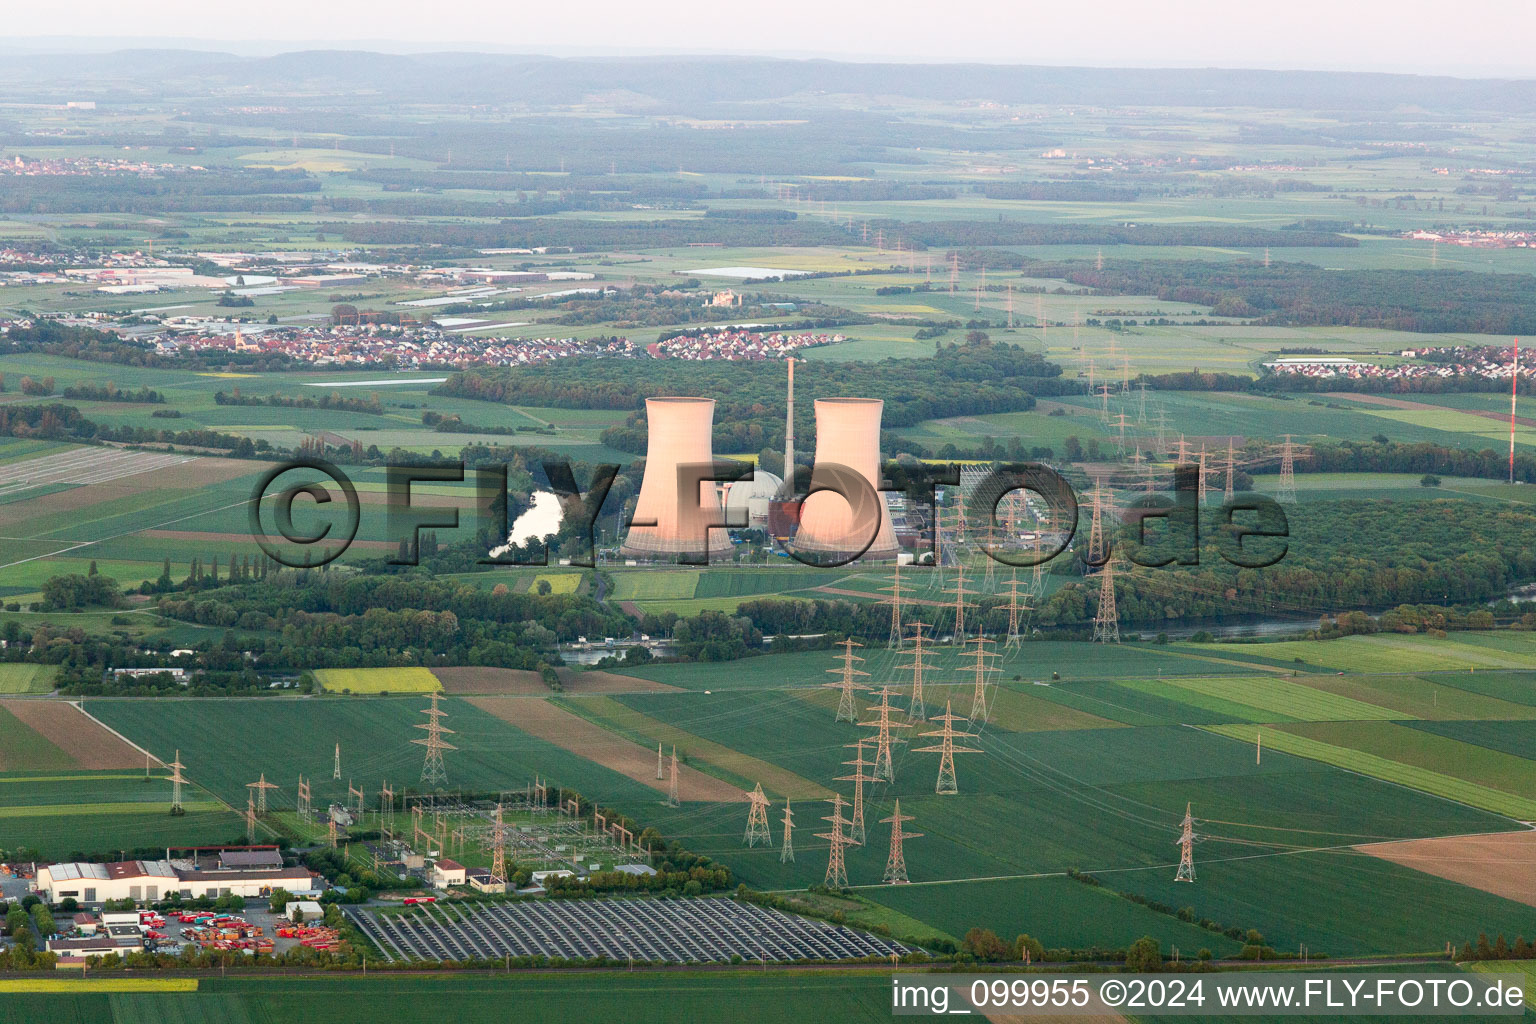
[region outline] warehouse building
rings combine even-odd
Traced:
[[[137,860],[104,864],[74,862],[49,865],[38,870],[34,889],[52,904],[69,897],[85,905],[123,899],[153,903],[176,893],[185,898],[230,896],[261,897],[280,887],[294,893],[315,891],[320,885],[317,876],[304,867],[263,866],[205,870],[181,868],[166,860],[144,861]]]

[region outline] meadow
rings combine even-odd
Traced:
[[[0,663],[0,695],[33,694],[45,694],[51,692],[54,686],[53,681],[57,674],[57,666],[14,662]]]

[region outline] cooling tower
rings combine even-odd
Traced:
[[[834,464],[843,466],[867,480],[873,493],[879,525],[872,544],[868,542],[873,524],[868,512],[858,519],[849,503],[839,494],[826,491],[814,493],[803,503],[794,549],[815,556],[831,555],[847,559],[863,550],[862,559],[894,559],[899,550],[884,497],[878,490],[880,479],[879,439],[883,402],[877,399],[835,398],[814,401],[816,428],[815,461],[811,477],[813,488],[834,482],[823,467]]]
[[[654,522],[655,526],[631,525],[620,551],[624,557],[675,560],[681,555],[696,561],[704,559],[708,544],[707,525],[725,522],[714,482],[701,483],[696,500],[679,494],[679,467],[706,465],[712,463],[712,435],[714,400],[701,398],[665,397],[647,399],[648,442],[645,469],[632,521],[635,525]],[[715,547],[723,551],[729,542],[722,528],[715,536]]]

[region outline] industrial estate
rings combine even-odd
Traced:
[[[1250,969],[1524,976],[1536,961],[1536,421],[1530,412],[1536,326],[1536,89],[1529,82],[1321,72],[1141,71],[780,61],[292,53],[264,58],[165,50],[149,69],[133,53],[25,54],[0,64],[0,1021],[112,1022],[438,1019],[843,1021],[885,1018],[893,976],[1132,974],[1191,979]],[[1102,1006],[1100,1020],[1158,1017]]]

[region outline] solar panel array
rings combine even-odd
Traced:
[[[878,936],[729,899],[630,898],[581,900],[526,900],[510,903],[458,904],[451,907],[423,905],[419,913],[389,916],[348,908],[354,923],[392,960],[459,960],[539,955],[569,959],[608,959],[686,963],[729,961],[733,957],[780,962],[898,956],[910,951],[904,945]]]

